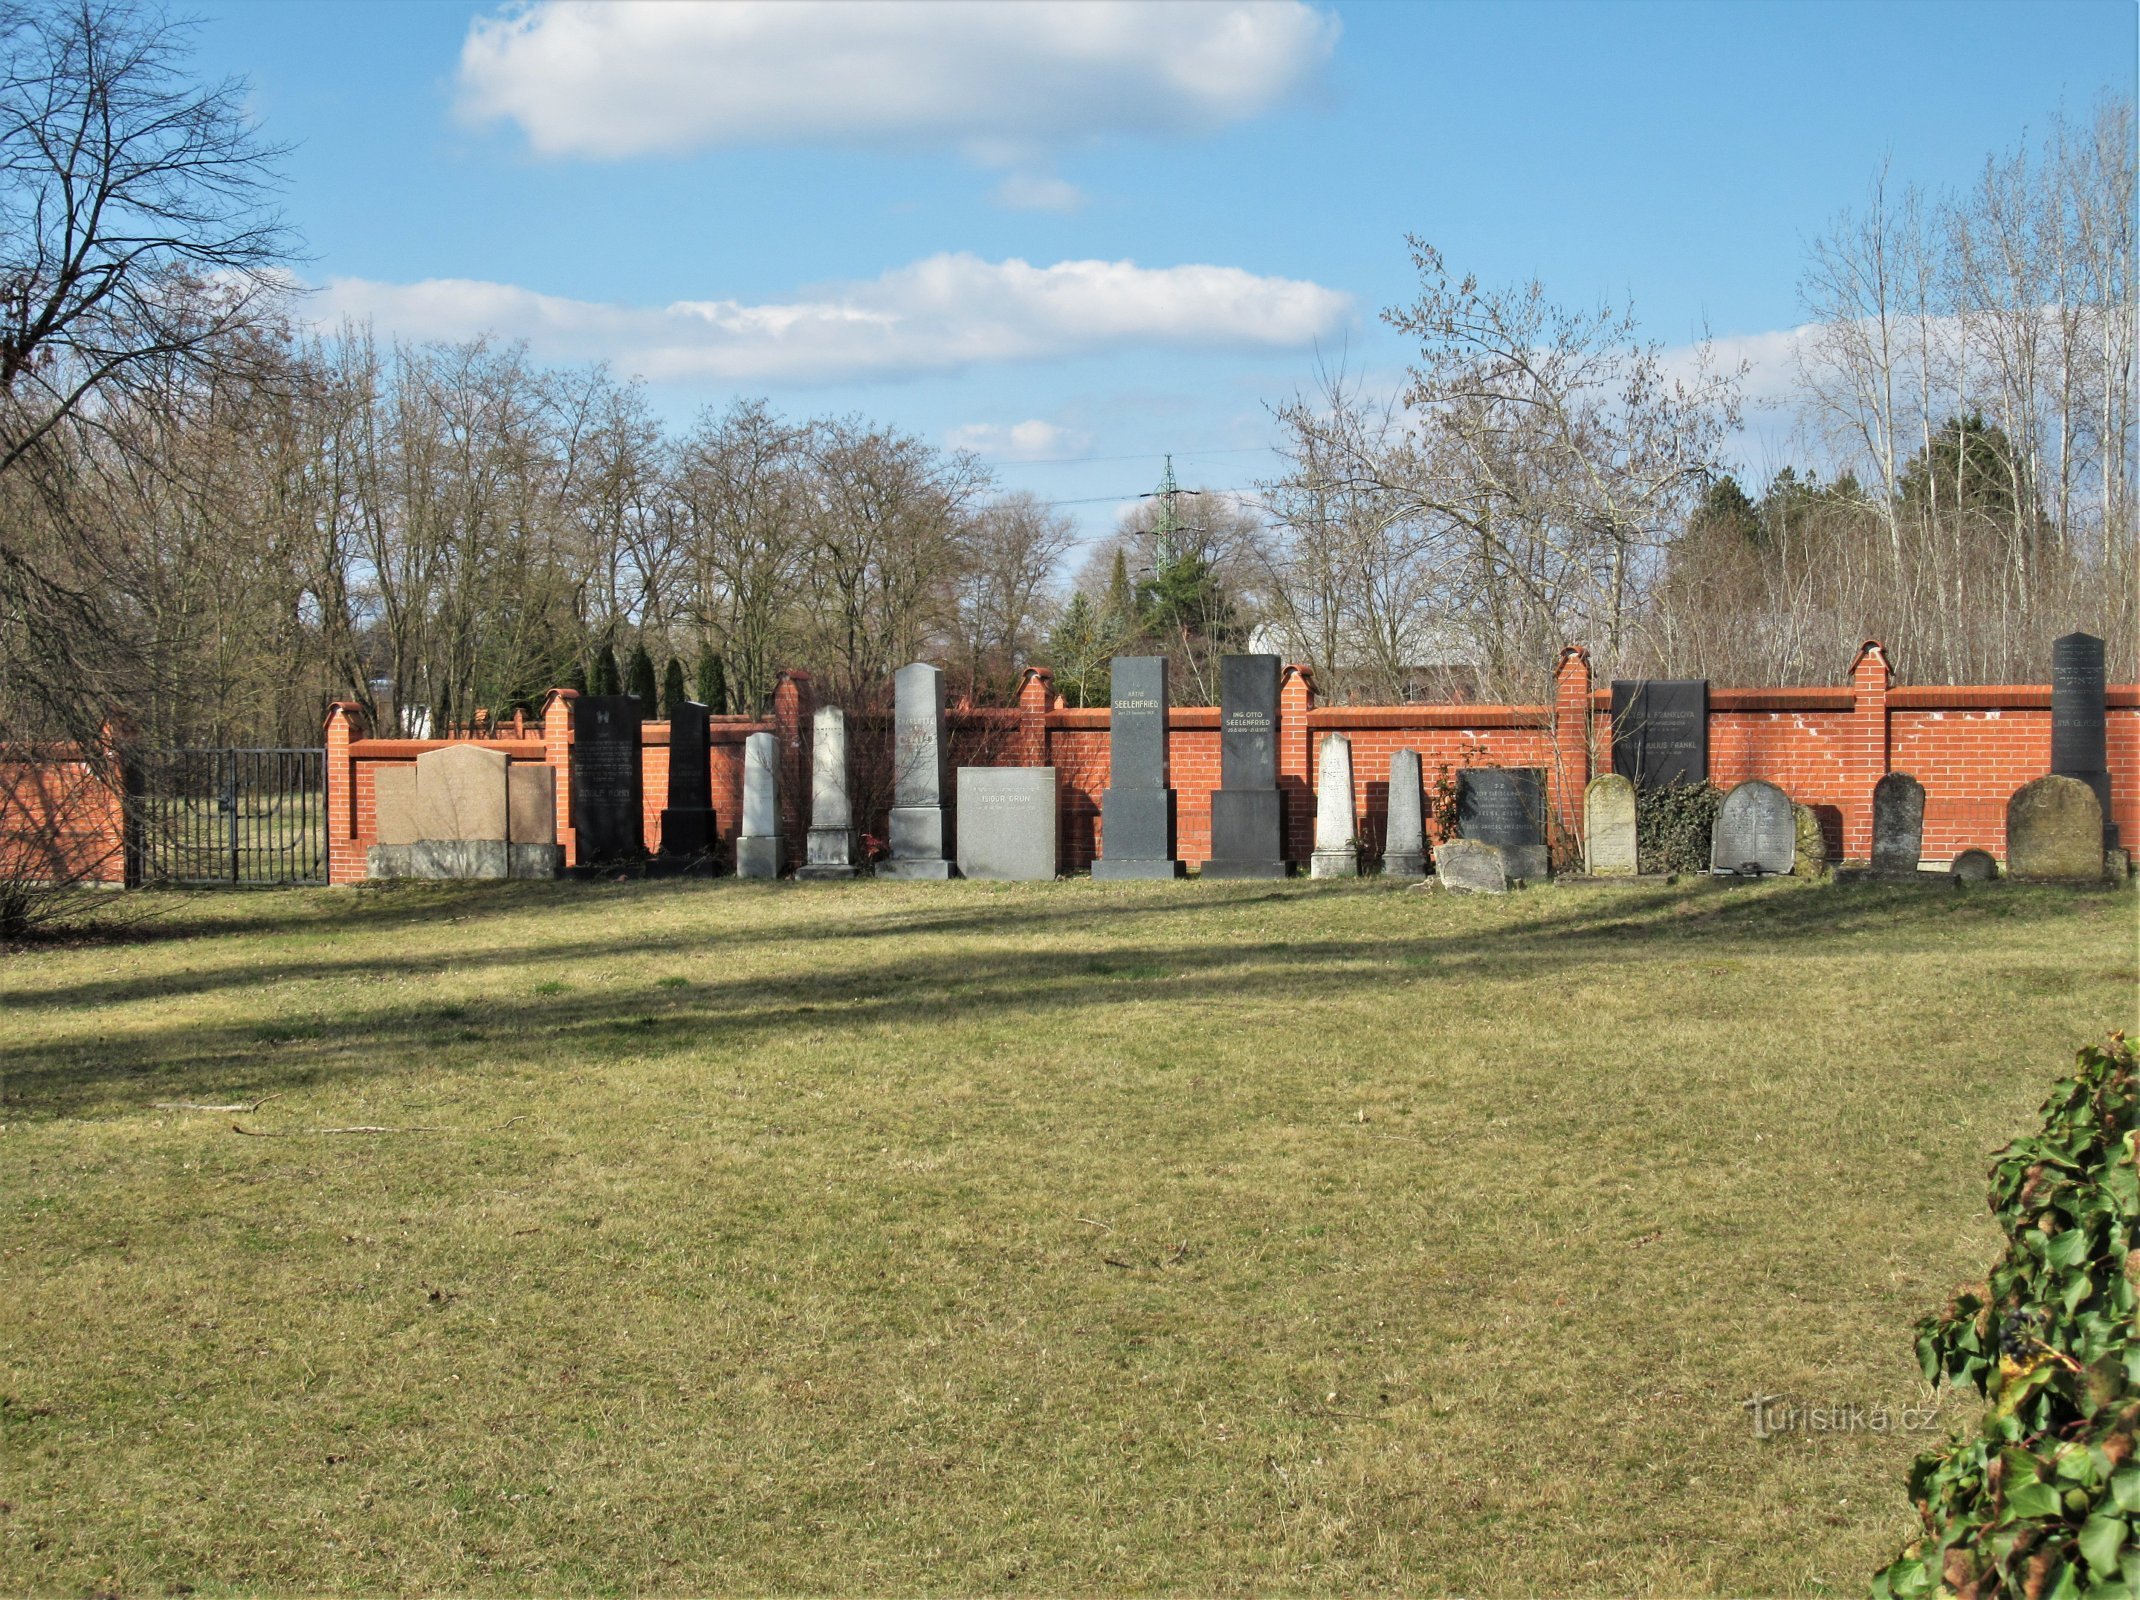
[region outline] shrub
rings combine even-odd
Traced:
[[[1991,1171],[1990,1205],[2010,1243],[1987,1280],[1960,1288],[1944,1310],[1919,1322],[1916,1350],[1928,1381],[1971,1382],[1990,1402],[1980,1428],[1916,1459],[1909,1488],[1927,1532],[1873,1579],[1873,1594],[1883,1600],[1931,1596],[2125,1600],[2140,1592],[2140,1463],[2133,1459],[2140,1370],[2132,1242],[2140,1227],[2140,1182],[2135,1176],[2136,1055],[2122,1035],[2112,1035],[2107,1049],[2082,1049],[2075,1072],[2045,1102],[2043,1130],[2002,1150]]]
[[[1723,792],[1708,782],[1692,784],[1666,786],[1637,793],[1637,825],[1638,869],[1645,874],[1706,872],[1710,864],[1712,835]]]

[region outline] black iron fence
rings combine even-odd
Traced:
[[[324,749],[312,748],[224,748],[138,750],[128,777],[130,796],[129,879],[169,884],[325,884],[328,873]]]

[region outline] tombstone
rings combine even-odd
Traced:
[[[1584,794],[1584,856],[1586,873],[1594,877],[1632,877],[1638,872],[1637,818],[1637,792],[1635,782],[1623,775],[1614,772],[1591,779]]]
[[[1433,854],[1436,876],[1444,888],[1456,891],[1499,894],[1508,892],[1510,878],[1504,852],[1500,847],[1477,840],[1458,838],[1443,840],[1435,846]]]
[[[944,727],[942,673],[936,666],[917,662],[903,667],[895,674],[893,758],[894,801],[889,818],[890,859],[878,868],[879,875],[896,879],[949,879],[954,868],[946,853],[949,832],[944,801]]]
[[[384,828],[367,853],[367,874],[373,878],[494,879],[556,876],[561,854],[555,846],[554,789],[540,780],[551,778],[547,766],[511,767],[504,753],[473,744],[454,744],[420,754],[413,767],[375,774],[375,818],[384,804]],[[527,813],[532,797],[549,803],[548,838]],[[522,839],[514,831],[516,794],[520,799]]]
[[[1494,845],[1501,850],[1507,874],[1512,879],[1542,881],[1550,876],[1550,856],[1545,841],[1545,774],[1543,769],[1474,768],[1461,770],[1458,777],[1458,834],[1461,838]]]
[[[2078,778],[2095,792],[2105,823],[2104,848],[2115,848],[2118,842],[2111,811],[2110,779],[2107,770],[2106,703],[2106,672],[2103,640],[2078,631],[2054,640],[2052,667],[2052,729],[2050,773]]]
[[[507,771],[508,837],[513,847],[530,846],[554,847],[557,841],[556,827],[555,772],[549,765],[538,763],[514,763]]]
[[[1003,881],[1050,881],[1057,875],[1057,781],[1054,767],[961,768],[957,771],[958,869],[963,878]]]
[[[1634,680],[1611,684],[1612,769],[1644,791],[1673,785],[1698,784],[1707,781],[1707,680]]]
[[[636,696],[581,696],[572,703],[573,739],[570,762],[573,824],[579,864],[597,866],[637,860],[644,855],[642,713]]]
[[[847,766],[847,741],[844,711],[828,706],[815,711],[812,728],[812,809],[806,844],[806,858],[795,874],[801,880],[824,880],[851,878],[857,873],[854,861],[855,841]]]
[[[702,704],[686,702],[673,708],[669,725],[669,746],[666,804],[660,819],[660,855],[671,858],[703,857],[711,851],[717,836],[711,784],[709,710]]]
[[[1826,842],[1818,815],[1811,806],[1793,805],[1794,842],[1791,875],[1801,879],[1818,881],[1829,877]]]
[[[1109,787],[1102,794],[1101,856],[1091,866],[1094,879],[1177,878],[1186,871],[1176,854],[1177,801],[1169,785],[1167,661],[1165,657],[1115,657],[1111,664],[1111,687]]]
[[[373,768],[375,839],[378,845],[394,847],[413,844],[419,837],[416,825],[416,769],[412,766],[381,766]]]
[[[2006,874],[2013,879],[2056,881],[2100,881],[2105,875],[2105,852],[2102,840],[2102,813],[2093,788],[2076,777],[2053,774],[2026,785],[2009,799],[2006,814],[2007,837]]]
[[[1393,752],[1390,763],[1383,868],[1384,876],[1414,878],[1424,876],[1426,861],[1421,759],[1417,751],[1406,748]]]
[[[1313,878],[1357,877],[1358,873],[1357,821],[1350,742],[1343,734],[1331,733],[1324,737],[1319,753],[1317,804],[1311,874]]]
[[[471,744],[458,744],[420,754],[415,763],[417,789],[415,811],[416,834],[420,840],[505,842],[507,835],[507,758],[503,753]]]
[[[738,877],[769,880],[778,878],[781,870],[781,839],[779,833],[779,742],[776,734],[762,731],[746,738],[741,823],[736,843],[736,872]]]
[[[1282,796],[1277,786],[1277,747],[1280,659],[1275,654],[1228,655],[1221,660],[1221,786],[1211,795],[1211,851],[1200,875],[1220,879],[1268,879],[1286,877]]]
[[[1757,778],[1735,785],[1725,796],[1719,808],[1712,836],[1711,871],[1723,875],[1785,875],[1791,873],[1797,860],[1797,824],[1794,807],[1782,788]]]
[[[1916,876],[1922,854],[1922,834],[1925,790],[1911,774],[1891,771],[1879,780],[1873,793],[1873,834],[1871,864],[1876,875]]]
[[[1949,870],[1954,879],[1961,882],[1986,882],[1996,880],[1999,874],[1997,860],[1990,852],[1979,848],[1970,848],[1962,851],[1953,858]]]

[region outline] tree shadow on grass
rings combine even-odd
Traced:
[[[664,966],[700,947],[668,933],[546,945],[488,958],[554,965],[645,961],[642,978],[546,996],[519,990],[480,1000],[340,1003],[323,1019],[284,1015],[211,1023],[187,1020],[65,1044],[0,1046],[0,1102],[11,1116],[62,1117],[117,1098],[236,1101],[359,1080],[396,1080],[434,1067],[442,1056],[564,1055],[595,1064],[621,1053],[668,1056],[751,1050],[793,1030],[887,1033],[916,1024],[1010,1016],[1032,1023],[1036,1037],[1058,1037],[1068,1017],[1159,999],[1182,1006],[1263,1001],[1293,993],[1325,1002],[1392,990],[1392,962],[1448,979],[1521,986],[1565,979],[1590,962],[1725,956],[1797,959],[1819,953],[1821,943],[1878,931],[1938,940],[1988,920],[2026,924],[2072,915],[2075,896],[2062,890],[2023,890],[1931,900],[1914,887],[1863,890],[1731,889],[1701,885],[1523,896],[1507,902],[1508,921],[1393,922],[1387,934],[1291,937],[1280,921],[1267,939],[1170,940],[1145,917],[1235,911],[1274,898],[1312,914],[1313,899],[1282,890],[1130,904],[1019,901],[873,914],[876,932],[836,935],[884,940],[883,954],[865,962],[811,962],[806,934],[793,936],[801,954],[772,971],[655,987]],[[449,954],[388,964],[375,955],[249,963],[209,975],[184,993],[362,973],[398,976],[450,970],[457,958]],[[79,1008],[173,993],[151,981],[116,980],[45,993],[39,1003]],[[900,949],[899,937],[980,936],[967,949]],[[1074,936],[1125,927],[1157,937],[1076,947]],[[1061,935],[1060,949],[1006,944],[1042,929]],[[1356,886],[1311,892],[1316,900],[1402,891]]]

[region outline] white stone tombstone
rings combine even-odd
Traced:
[[[1636,796],[1635,784],[1625,776],[1607,773],[1592,779],[1586,787],[1584,798],[1585,821],[1584,832],[1585,871],[1595,877],[1634,876],[1638,870]]]
[[[1421,758],[1417,752],[1408,748],[1395,751],[1391,756],[1383,863],[1384,876],[1417,878],[1424,875],[1426,863]]]
[[[1343,734],[1331,733],[1324,738],[1320,751],[1314,852],[1311,861],[1311,878],[1333,878],[1358,876],[1357,823],[1350,742]]]
[[[797,868],[796,877],[808,880],[849,878],[855,875],[854,849],[855,841],[847,764],[847,735],[844,711],[827,706],[816,711],[812,726],[812,807],[804,864]]]
[[[750,734],[745,743],[742,821],[736,844],[736,871],[740,878],[777,879],[781,868],[781,840],[779,834],[779,751],[777,735],[769,732]]]

